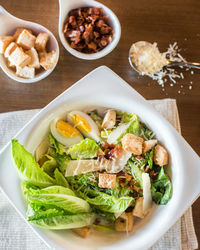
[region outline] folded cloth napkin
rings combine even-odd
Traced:
[[[0,249],[5,250],[36,250],[34,249],[41,250],[49,249],[33,232],[31,228],[26,224],[9,203],[1,191],[0,192]],[[154,250],[190,250],[198,248],[198,243],[194,229],[191,206],[185,213],[165,234],[151,249]],[[39,110],[26,110],[24,111],[19,111],[0,114],[0,148],[4,145],[16,134],[18,130],[22,128]],[[155,108],[158,111],[180,132],[180,126],[177,107],[175,99],[163,99],[161,100],[153,100],[149,101]]]

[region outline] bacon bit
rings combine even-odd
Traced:
[[[100,33],[105,35],[106,34],[110,34],[112,32],[112,28],[106,24],[103,24],[100,29]]]
[[[121,171],[115,174],[120,178],[120,176],[123,176],[124,178],[125,174],[123,171]]]
[[[69,19],[69,25],[70,23],[72,27],[75,28],[77,25],[76,20],[74,16],[70,16]]]
[[[141,188],[135,185],[133,185],[133,189],[137,192],[139,193],[143,191]]]
[[[137,181],[132,179],[130,182],[131,185],[134,185],[136,182]]]
[[[109,23],[109,17],[105,16],[101,8],[87,7],[82,8],[74,9],[69,12],[67,21],[64,26],[63,30],[65,36],[71,47],[75,49],[84,53],[94,53],[100,51],[110,43],[112,42],[113,30]]]
[[[123,187],[125,186],[125,183],[124,182],[120,182],[120,186]]]
[[[113,148],[113,149],[108,152],[107,155],[108,155],[110,159],[117,158],[118,158],[121,153],[122,155],[123,150],[121,146],[117,145]]]
[[[132,176],[130,175],[126,175],[126,179],[127,181],[131,181],[132,180]]]
[[[144,171],[147,172],[148,172],[149,168],[149,165],[147,165]]]
[[[129,207],[124,211],[127,212],[133,212],[131,211],[135,208],[131,206]]]
[[[154,171],[154,170],[151,170],[149,174],[152,179],[155,180],[156,180],[158,174],[159,173]]]
[[[141,156],[139,155],[134,157],[139,160],[143,160],[144,158]]]

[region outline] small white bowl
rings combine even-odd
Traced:
[[[1,68],[7,76],[16,81],[24,83],[30,83],[37,82],[47,77],[54,69],[55,68],[58,61],[59,55],[59,48],[58,43],[55,37],[48,29],[41,25],[36,23],[27,21],[17,18],[9,13],[1,6],[0,7],[0,36],[11,35],[13,35],[17,28],[20,27],[26,28],[32,30],[34,34],[38,34],[41,32],[45,32],[49,34],[49,40],[47,44],[47,51],[51,51],[53,50],[56,52],[57,56],[57,60],[55,65],[50,69],[46,71],[47,70],[41,70],[41,72],[38,72],[34,78],[30,79],[22,78],[17,76],[14,70],[10,68],[7,66],[7,62],[4,56],[5,55],[0,54],[0,66]]]
[[[67,51],[77,58],[88,60],[93,60],[98,59],[103,57],[112,51],[117,45],[119,41],[121,34],[121,27],[118,19],[116,15],[107,7],[101,3],[98,2],[93,0],[59,0],[59,8],[60,6],[59,15],[59,35],[61,42]],[[72,48],[67,41],[64,35],[63,28],[66,21],[66,19],[70,10],[78,8],[82,8],[80,7],[95,7],[102,8],[104,12],[110,19],[112,28],[113,28],[113,41],[105,47],[105,48],[98,52],[91,54],[82,53]]]

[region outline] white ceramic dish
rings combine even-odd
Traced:
[[[81,59],[90,60],[98,59],[103,57],[112,51],[117,45],[119,41],[121,34],[121,27],[118,19],[114,13],[107,7],[101,3],[98,2],[93,0],[59,0],[59,28],[58,26],[59,31],[59,35],[61,42],[67,51],[72,54],[72,55]],[[109,16],[114,32],[113,37],[113,41],[101,51],[96,53],[90,54],[83,53],[79,52],[71,47],[68,43],[64,36],[63,29],[67,16],[70,10],[82,7],[92,7],[90,6],[95,7],[102,8],[107,16]]]
[[[45,32],[49,34],[49,40],[47,46],[47,50],[50,51],[54,50],[57,54],[57,60],[55,65],[49,70],[41,70],[41,72],[36,74],[36,76],[32,79],[28,79],[22,78],[17,76],[14,70],[13,70],[7,66],[7,62],[5,58],[1,53],[0,56],[0,66],[1,68],[7,76],[16,81],[24,83],[30,83],[37,82],[47,77],[54,69],[55,68],[58,61],[59,55],[59,48],[58,43],[54,35],[48,29],[41,25],[36,23],[23,20],[16,17],[7,12],[1,5],[0,8],[0,36],[9,35],[13,35],[18,27],[28,28],[28,29],[32,30],[34,34],[38,34],[41,32]]]
[[[112,250],[118,250],[147,249],[157,241],[176,221],[193,202],[199,196],[200,190],[200,158],[187,143],[167,121],[139,94],[117,75],[108,68],[103,66],[93,71],[59,96],[48,105],[33,118],[16,136],[22,144],[26,145],[27,149],[33,152],[34,148],[39,144],[46,132],[50,120],[59,114],[63,113],[63,106],[65,111],[80,107],[93,106],[102,106],[115,108],[131,112],[136,112],[145,123],[155,132],[158,139],[163,143],[170,153],[171,168],[172,172],[173,194],[172,198],[166,206],[159,206],[148,216],[135,225],[134,232],[127,236],[119,233],[96,233],[87,239],[81,239],[69,231],[51,231],[43,230],[31,226],[47,245],[56,249],[81,250],[107,249]],[[25,218],[25,206],[21,195],[18,175],[11,156],[11,145],[9,142],[0,153],[0,180],[1,186],[10,201],[20,214]]]

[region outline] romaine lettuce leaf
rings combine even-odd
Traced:
[[[62,155],[67,152],[67,149],[64,145],[60,143],[55,139],[51,133],[49,133],[49,140],[50,146],[54,148],[56,153],[57,154]]]
[[[76,159],[91,159],[97,157],[98,150],[100,152],[102,152],[101,148],[99,146],[95,141],[91,139],[87,138],[83,140],[78,144],[76,144],[70,147],[67,152],[71,157],[71,158],[75,160]]]
[[[39,186],[40,187],[45,187],[49,186],[54,185],[55,181],[55,180],[42,170],[39,165],[35,160],[33,156],[29,152],[25,150],[24,146],[19,143],[16,139],[12,139],[12,152],[13,158],[18,170],[20,176],[24,181],[28,181],[35,185]]]
[[[52,177],[54,177],[54,173],[55,169],[57,166],[58,165],[55,159],[51,156],[47,154],[43,155],[42,155],[39,160],[39,163],[44,172],[45,172]]]
[[[90,190],[87,195],[83,193],[79,192],[78,192],[80,196],[86,200],[89,203],[95,207],[103,211],[111,213],[121,213],[125,211],[134,201],[134,198],[130,197],[123,197],[117,198],[113,196],[107,194],[96,190]]]
[[[56,168],[54,172],[54,176],[56,184],[60,186],[65,186],[63,187],[69,188],[69,185],[66,179],[60,171]]]
[[[135,179],[136,179],[141,188],[143,188],[142,173],[144,172],[139,166],[135,160],[134,162],[130,160],[129,159],[128,164],[130,167],[132,175],[134,178]]]
[[[155,203],[163,205],[167,204],[170,199],[172,195],[172,185],[170,180],[168,176],[165,174],[164,169],[165,168],[161,167],[159,174],[156,181],[153,182],[151,186],[152,198],[155,202]]]
[[[22,188],[27,200],[30,202],[35,203],[39,205],[51,205],[62,209],[72,214],[81,213],[90,211],[90,207],[88,203],[84,200],[75,196],[74,192],[68,188],[67,188],[60,186],[54,186],[42,189],[35,189],[31,187],[29,187],[26,183],[24,184],[23,184]]]
[[[29,206],[28,213],[27,212],[28,220],[29,222],[39,227],[41,227],[47,229],[52,229],[56,230],[61,229],[69,229],[82,227],[87,226],[93,224],[93,223],[95,219],[95,214],[93,213],[89,213],[71,214],[67,214],[62,210],[60,210],[56,208],[52,208],[46,209],[39,206],[37,210],[38,205],[32,204],[36,206]]]

